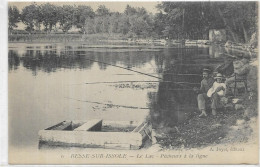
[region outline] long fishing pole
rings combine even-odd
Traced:
[[[120,66],[108,63],[107,63],[100,61],[87,58],[83,58],[86,60],[87,60],[100,63],[108,65],[119,68],[134,72],[144,75],[148,76],[162,80],[163,80],[163,78],[156,76],[145,73],[138,71],[128,68],[127,68]],[[182,83],[171,82],[176,84],[178,85],[185,86],[191,88],[192,88],[192,87],[185,85],[182,84],[184,83],[180,84]]]
[[[166,75],[179,76],[203,76],[200,74],[191,74],[193,73],[189,74],[181,74],[167,73],[162,73],[160,74]],[[112,74],[115,75],[135,75],[133,74]],[[149,73],[152,74],[157,74],[155,73]]]
[[[107,63],[100,61],[87,58],[84,58],[87,60],[100,63],[112,66],[127,70],[141,74],[155,78],[159,79],[163,79],[163,78],[152,75],[138,71],[128,68],[120,66],[115,65],[113,64]]]
[[[81,100],[68,97],[64,97],[64,98],[73,100],[81,102],[91,103],[94,104],[98,104],[107,106],[112,107],[112,106],[115,107],[129,108],[132,109],[149,109],[151,108],[143,107],[129,106],[124,105],[120,105],[108,103],[104,103],[93,101],[85,100]]]
[[[185,84],[193,84],[198,85],[201,83],[197,83],[183,82],[179,82],[165,81],[113,81],[109,82],[89,82],[84,84],[104,84],[119,83],[128,83],[126,82],[135,83],[141,82],[146,83],[158,83],[156,82],[170,83]]]

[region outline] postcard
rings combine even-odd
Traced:
[[[88,1],[63,2],[53,1],[34,2],[30,1],[8,2],[8,154],[9,164],[150,164],[258,164],[258,36],[258,2],[212,1],[135,1],[116,1],[112,2]]]

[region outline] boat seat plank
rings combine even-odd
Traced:
[[[76,131],[101,131],[102,121],[102,119],[92,119],[94,120],[90,120],[85,123],[77,128],[73,130]]]
[[[64,121],[60,123],[45,130],[66,130],[70,128],[71,124],[71,122],[65,121]]]

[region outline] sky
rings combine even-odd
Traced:
[[[126,1],[128,2],[118,1],[102,2],[98,1],[92,2],[88,1],[82,2],[84,1],[70,2],[62,1],[64,2],[58,1],[60,2],[54,1],[47,1],[50,3],[55,5],[62,6],[63,4],[70,5],[84,5],[91,6],[94,11],[98,8],[99,5],[104,5],[112,12],[123,12],[128,4],[133,7],[144,7],[148,12],[155,13],[157,12],[156,5],[160,3],[159,2],[153,1],[144,1],[140,2]],[[13,5],[17,6],[20,11],[26,6],[27,6],[33,3],[33,1],[25,1],[21,2],[9,2],[9,5]],[[34,2],[38,4],[46,3],[47,2]]]

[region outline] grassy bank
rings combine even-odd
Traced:
[[[9,34],[8,37],[8,41],[11,42],[56,42],[80,42],[84,41],[85,43],[98,44],[102,44],[101,40],[124,40],[128,39],[124,36],[120,34],[87,34],[89,35],[75,33],[71,33],[69,34]]]
[[[131,45],[156,46],[161,46],[161,48],[170,47],[175,47],[180,45],[185,46],[180,43],[180,40],[167,40],[162,39],[158,40],[152,39],[144,39],[128,38],[127,35],[119,34],[111,34],[107,33],[101,34],[81,34],[75,33],[65,34],[61,33],[57,34],[45,34],[41,33],[31,34],[22,33],[20,34],[8,34],[8,42],[11,43],[75,43],[75,42],[79,43],[83,43],[89,45],[101,45],[99,46],[106,45],[126,45],[130,46]],[[209,45],[213,45],[214,44],[222,46],[228,49],[236,50],[245,52],[258,53],[258,48],[252,45],[248,44],[236,43],[232,43],[229,41],[226,43],[217,43],[211,42],[207,40],[186,40],[185,45],[186,46]]]

